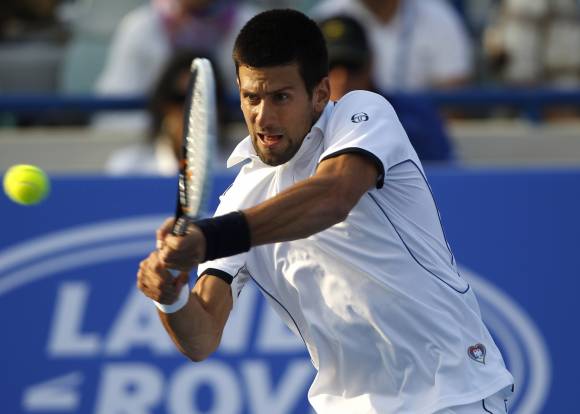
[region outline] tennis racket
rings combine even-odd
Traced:
[[[179,164],[179,172],[177,202],[174,225],[172,231],[173,235],[183,236],[186,232],[189,223],[197,218],[205,211],[210,190],[212,161],[217,137],[217,124],[216,89],[214,73],[210,61],[204,58],[197,58],[192,61],[184,118],[182,152]],[[175,277],[179,276],[179,271],[170,269],[171,274]]]

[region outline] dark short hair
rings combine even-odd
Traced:
[[[308,93],[312,94],[314,88],[322,79],[328,75],[328,56],[324,36],[316,23],[301,12],[289,9],[273,9],[258,14],[248,21],[237,36],[233,51],[233,56],[237,73],[240,66],[246,66],[260,68],[284,65],[296,63]]]

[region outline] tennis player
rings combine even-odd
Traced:
[[[156,233],[161,247],[140,264],[138,287],[161,306],[160,318],[178,348],[193,361],[203,360],[217,349],[229,313],[245,283],[252,279],[291,330],[303,339],[318,373],[309,391],[309,401],[318,413],[472,414],[505,413],[513,379],[482,320],[473,288],[461,277],[443,231],[437,209],[421,164],[390,104],[380,95],[364,91],[351,92],[337,102],[329,102],[328,64],[324,38],[315,22],[295,10],[271,10],[253,17],[239,33],[233,53],[238,79],[242,109],[249,134],[230,155],[228,166],[244,163],[232,186],[225,193],[213,218],[196,221],[183,238],[170,235],[171,219]],[[198,264],[199,277],[191,292],[185,287],[185,272],[175,283],[166,268],[188,271]]]

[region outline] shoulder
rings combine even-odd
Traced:
[[[357,90],[348,93],[335,103],[335,107],[332,115],[332,119],[339,118],[351,123],[358,123],[366,121],[371,115],[390,118],[391,117],[396,117],[392,104],[383,96],[376,93],[364,90]]]
[[[391,103],[382,95],[369,91],[357,90],[349,93],[336,102],[332,112],[327,121],[324,133],[324,138],[326,143],[344,140],[373,139],[378,136],[406,136],[398,117]]]
[[[351,152],[361,152],[372,155],[372,159],[376,160],[382,174],[392,166],[403,160],[416,158],[408,138],[391,104],[381,95],[367,91],[354,91],[347,94],[336,103],[324,129],[323,136],[323,151],[318,161],[321,161],[338,153]],[[378,188],[382,187],[382,182],[378,182]]]
[[[336,102],[337,105],[346,106],[355,103],[365,102],[390,105],[386,98],[380,94],[366,90],[354,90],[344,95],[344,96]]]

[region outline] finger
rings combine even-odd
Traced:
[[[162,248],[158,252],[158,257],[159,261],[163,263],[164,266],[172,268],[175,263],[180,261],[179,259],[183,257],[185,253],[183,250],[183,244],[179,241],[183,237],[168,236]],[[179,239],[176,242],[175,239]]]
[[[163,279],[165,275],[165,266],[159,251],[155,250],[150,254],[148,258],[145,262],[145,268],[148,273],[154,274]]]
[[[140,290],[140,291],[148,296],[147,293],[148,292],[150,291],[150,288],[143,278],[139,278],[136,283],[138,290]]]
[[[182,236],[175,236],[171,234],[169,234],[165,237],[164,242],[164,246],[162,247],[167,247],[168,249],[175,250],[179,250],[182,245],[184,237]]]
[[[140,262],[139,267],[137,273],[137,281],[136,281],[138,289],[142,291],[147,288],[146,287],[146,282],[145,282],[147,278],[146,274],[148,270],[148,259],[147,259]]]
[[[167,271],[173,284],[174,284],[176,277],[174,271],[183,272],[188,272],[191,270],[191,266],[188,264],[186,259],[181,260],[178,258],[168,258],[164,263],[164,267]]]
[[[161,291],[158,289],[154,287],[149,285],[146,281],[144,277],[140,277],[137,282],[137,286],[140,291],[146,296],[151,299],[156,300],[161,296]]]
[[[158,254],[157,250],[152,250],[154,251],[150,252],[148,256],[139,263],[139,269],[142,270],[150,268],[155,261],[158,260]]]
[[[172,271],[189,272],[193,268],[193,264],[189,257],[183,253],[175,251],[168,250],[166,254],[160,251],[160,255],[163,265],[164,269],[171,269]],[[178,276],[173,272],[171,274],[173,281]]]
[[[173,218],[167,218],[162,225],[158,228],[156,232],[157,248],[161,248],[167,235],[171,234],[175,219]]]
[[[138,277],[145,285],[157,288],[162,290],[164,285],[173,285],[173,276],[167,271],[167,267],[159,257],[159,251],[155,251],[150,254],[148,258],[141,263],[139,268]]]

